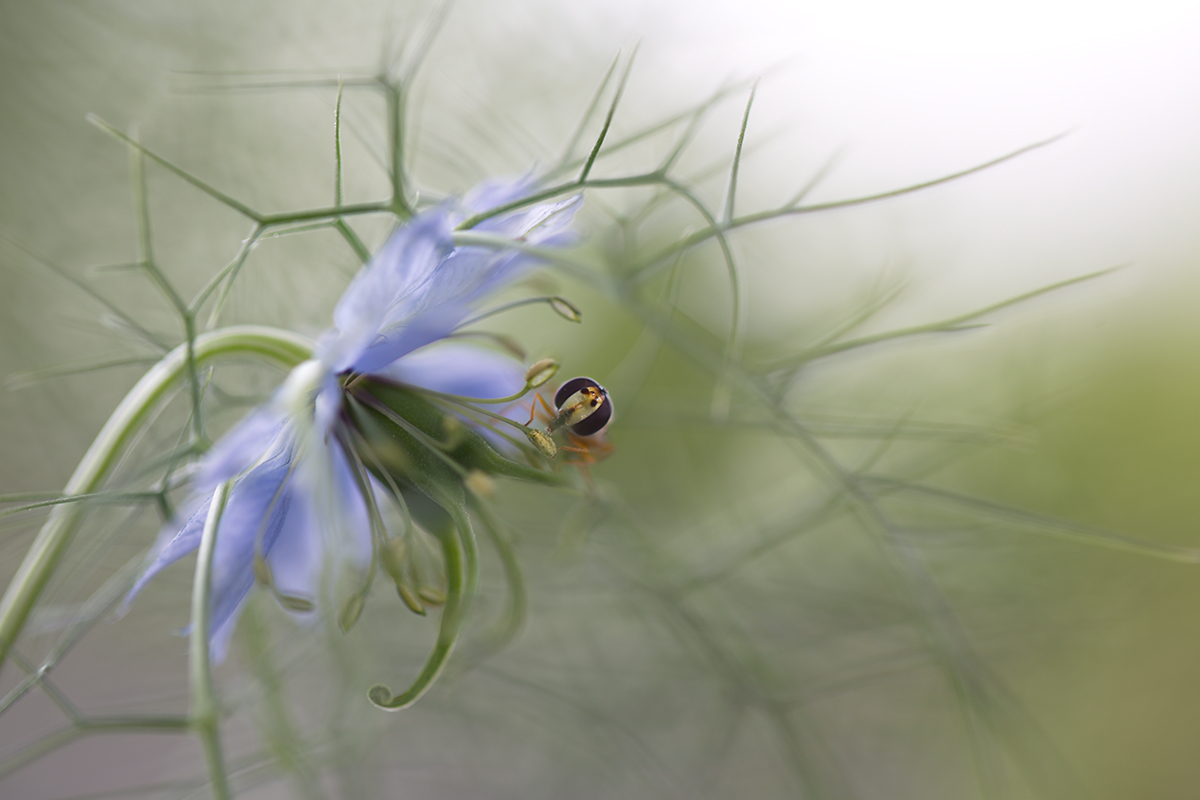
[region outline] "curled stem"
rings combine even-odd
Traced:
[[[410,707],[422,697],[442,673],[457,642],[466,617],[466,611],[478,580],[478,553],[468,517],[460,503],[448,502],[442,506],[450,516],[450,524],[436,534],[442,547],[446,573],[447,593],[437,640],[422,670],[413,683],[399,695],[394,695],[390,688],[382,684],[373,685],[368,692],[369,700],[380,709],[394,711]]]

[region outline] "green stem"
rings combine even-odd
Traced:
[[[236,326],[222,329],[197,336],[193,344],[180,345],[170,352],[137,383],[113,413],[77,467],[62,493],[66,497],[91,494],[99,490],[139,431],[153,418],[155,411],[178,382],[189,373],[189,357],[197,366],[229,357],[256,356],[291,368],[311,355],[312,343],[298,334],[261,326]],[[83,503],[68,503],[54,507],[0,602],[0,667],[4,661],[38,599],[60,562],[79,527],[83,512]]]
[[[187,732],[189,721],[178,717],[113,717],[75,720],[71,726],[45,735],[0,762],[0,777],[9,775],[24,766],[79,739],[95,734],[117,733],[174,732]]]
[[[192,727],[203,743],[214,800],[228,800],[232,797],[225,772],[219,738],[218,711],[212,679],[209,646],[211,607],[211,591],[213,558],[219,525],[228,499],[232,482],[228,481],[219,486],[214,493],[200,543],[194,577],[192,597],[192,620],[189,651],[189,673],[191,693],[191,710],[189,715]]]

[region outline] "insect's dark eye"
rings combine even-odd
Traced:
[[[556,409],[561,410],[564,403],[575,394],[590,389],[594,390],[593,394],[598,398],[599,403],[593,412],[577,423],[568,426],[571,431],[580,436],[591,436],[603,429],[611,420],[613,411],[611,402],[605,389],[592,379],[584,377],[578,377],[567,381],[559,387],[554,398]]]

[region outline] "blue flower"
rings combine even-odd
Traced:
[[[274,591],[292,611],[310,617],[321,595],[322,574],[332,566],[347,563],[361,569],[369,562],[373,545],[366,500],[337,428],[343,405],[341,376],[347,373],[379,376],[440,392],[480,398],[508,397],[524,386],[523,367],[496,354],[458,343],[434,344],[450,335],[466,320],[480,300],[524,275],[537,260],[516,250],[453,246],[452,229],[468,217],[525,196],[531,186],[490,183],[477,187],[457,206],[446,204],[417,216],[398,229],[351,283],[333,311],[334,326],[319,339],[313,359],[296,367],[273,397],[228,432],[201,460],[194,488],[191,516],[184,525],[165,528],[152,559],[125,599],[125,606],[163,569],[198,548],[215,486],[235,479],[218,531],[214,556],[210,637],[213,659],[222,660],[245,597],[265,564]],[[525,243],[551,247],[568,241],[567,227],[582,198],[576,197],[490,218],[474,229]]]

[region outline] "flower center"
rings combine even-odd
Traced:
[[[315,395],[322,385],[326,372],[326,367],[318,360],[310,359],[296,366],[289,374],[280,390],[279,401],[288,416],[299,419],[311,417]]]

